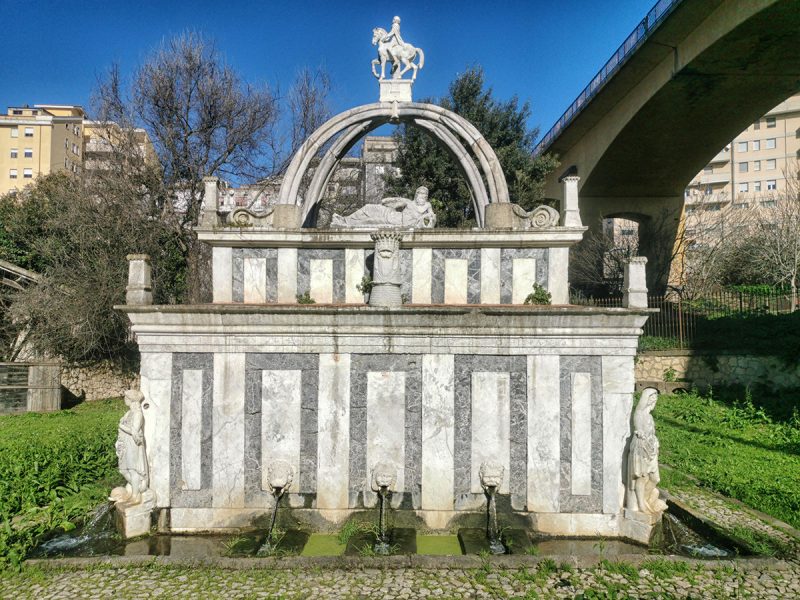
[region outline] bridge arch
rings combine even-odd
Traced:
[[[306,141],[295,154],[284,177],[279,194],[279,203],[302,205],[301,222],[308,225],[307,221],[313,218],[324,191],[337,164],[358,141],[380,125],[401,122],[422,128],[430,134],[450,152],[466,177],[470,189],[478,226],[484,226],[484,207],[491,202],[509,202],[508,188],[502,168],[493,149],[474,126],[467,120],[453,112],[435,105],[423,103],[375,103],[358,107],[335,116],[318,128]],[[299,193],[303,179],[317,153],[335,138],[317,167],[304,199]]]

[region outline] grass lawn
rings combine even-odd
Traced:
[[[694,393],[660,397],[654,412],[658,436],[661,443],[660,460],[681,472],[692,475],[708,487],[800,528],[800,392],[778,394],[762,392],[753,394],[729,392],[701,395]]]
[[[58,528],[68,530],[74,527],[73,521],[82,517],[93,507],[105,499],[111,487],[121,482],[114,447],[119,419],[124,412],[124,404],[119,400],[108,400],[81,404],[73,409],[45,414],[29,414],[0,416],[0,567],[19,564],[39,535]]]

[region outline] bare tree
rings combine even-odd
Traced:
[[[225,63],[213,43],[196,33],[184,33],[163,43],[133,74],[128,95],[124,94],[119,70],[115,66],[100,84],[96,95],[99,119],[143,128],[152,140],[161,163],[166,184],[178,197],[184,224],[197,225],[203,195],[202,177],[209,175],[242,179],[256,179],[270,172],[269,145],[279,113],[277,98],[266,85],[255,87],[243,82],[237,72]]]

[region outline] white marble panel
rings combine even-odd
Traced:
[[[414,248],[412,251],[412,303],[417,304],[427,304],[431,303],[432,292],[431,288],[432,284],[432,249],[428,248]]]
[[[325,512],[348,508],[349,438],[350,406],[350,354],[320,354],[319,361],[318,452],[317,507],[328,518],[337,519]]]
[[[367,373],[367,476],[366,489],[370,490],[374,467],[382,461],[395,466],[397,475],[395,491],[405,491],[404,473],[405,457],[405,372],[384,371]]]
[[[547,288],[551,295],[552,304],[556,305],[561,304],[569,304],[568,266],[569,264],[569,248],[550,248],[548,251],[548,277]]]
[[[214,507],[237,508],[244,506],[244,424],[245,390],[245,353],[216,353],[214,357],[214,379],[212,421],[213,439],[213,471],[212,501]]]
[[[591,495],[591,458],[592,454],[591,431],[591,375],[587,373],[572,373],[571,378],[571,491],[573,495]]]
[[[183,477],[182,488],[188,490],[200,490],[202,485],[201,474],[202,407],[202,379],[203,371],[198,369],[184,369],[182,373],[181,422],[181,472]]]
[[[301,438],[301,370],[263,370],[262,375],[261,440],[262,490],[269,491],[269,466],[275,460],[279,459],[285,461],[292,467],[295,480],[299,477]]]
[[[624,451],[626,442],[630,434],[630,421],[633,399],[634,377],[634,365],[631,357],[619,356],[604,356],[602,360],[603,392],[603,513],[617,514],[623,507],[625,488],[623,478]]]
[[[170,443],[172,353],[155,353],[143,352],[140,361],[140,388],[145,397],[143,410],[146,450],[150,472],[150,488],[156,493],[156,504],[161,507],[169,505]]]
[[[331,259],[311,259],[309,262],[310,282],[309,286],[310,288],[309,293],[316,303],[332,303],[333,299],[333,263]]]
[[[297,289],[297,265],[298,255],[297,248],[279,248],[277,254],[277,302],[282,303],[296,303]]]
[[[560,391],[559,370],[560,360],[558,356],[527,356],[528,380],[528,510],[538,512],[559,512],[560,481]]]
[[[445,271],[444,304],[466,304],[468,295],[468,261],[465,259],[445,259]]]
[[[481,304],[499,304],[501,296],[500,293],[500,285],[501,273],[500,269],[501,255],[501,249],[497,248],[483,248],[481,252]]]
[[[350,303],[364,304],[364,295],[357,288],[365,275],[365,253],[363,249],[357,249],[347,248],[345,251],[345,302]]]
[[[504,494],[509,493],[510,455],[510,377],[509,373],[484,372],[473,372],[471,377],[472,385],[472,404],[471,460],[472,468],[471,493],[482,493],[479,470],[482,463],[501,464],[504,468],[503,481],[498,492]]]
[[[423,510],[453,511],[454,464],[454,355],[444,354],[423,356],[422,367],[422,484],[421,505]]]
[[[265,303],[267,295],[266,288],[266,258],[261,258],[245,257],[243,260],[243,297],[244,303]]]
[[[213,292],[213,303],[231,303],[233,299],[232,253],[232,248],[228,247],[214,247],[212,251],[212,270]]]
[[[533,285],[536,281],[536,259],[532,258],[514,258],[512,262],[512,304],[523,304],[527,296],[533,292]]]

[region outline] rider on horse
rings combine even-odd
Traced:
[[[393,65],[399,65],[399,58],[395,53],[395,49],[403,47],[405,43],[400,32],[400,24],[401,20],[399,16],[395,16],[393,19],[392,25],[390,30],[382,40],[385,43],[391,42],[393,38],[395,43],[388,47],[388,51],[392,59]]]

